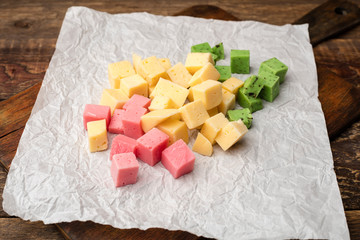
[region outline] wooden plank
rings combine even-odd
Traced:
[[[360,211],[358,210],[354,211],[345,211],[345,214],[346,216],[351,239],[355,240],[356,239],[360,239],[360,230],[359,232],[360,226]]]
[[[1,148],[0,149],[0,157],[1,161],[0,162],[4,167],[8,169],[10,166],[11,162],[15,155],[17,148],[19,142],[23,131],[25,127],[21,127],[21,128],[14,131],[0,138],[0,144]]]
[[[360,210],[360,142],[360,121],[351,126],[351,127],[344,132],[335,140],[331,142],[331,146],[334,159],[334,166],[343,202],[344,208],[347,210]]]
[[[39,90],[41,86],[41,82],[28,89],[4,101],[0,101],[0,123],[1,121],[0,130],[0,137],[4,137],[5,135],[18,129],[24,127],[30,115],[33,106],[36,100],[37,95]]]
[[[2,206],[3,198],[4,197],[2,197],[5,184],[7,175],[7,172],[6,172],[4,167],[2,166],[0,166],[0,218],[6,217],[10,217],[9,216],[6,212],[5,213]]]
[[[0,218],[0,227],[1,231],[0,235],[0,239],[15,239],[40,240],[44,239],[63,240],[64,238],[55,225],[45,225],[41,222],[33,222],[25,221],[21,219],[17,218]]]

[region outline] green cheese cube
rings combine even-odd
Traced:
[[[216,63],[217,60],[219,60],[217,55],[213,53],[209,53],[211,54],[214,61]]]
[[[264,84],[264,86],[260,93],[259,97],[269,102],[273,102],[275,98],[279,95],[279,87],[280,83],[279,79],[281,79],[277,76],[267,72],[261,72],[258,77],[261,79]]]
[[[259,74],[263,72],[266,72],[271,73],[278,76],[279,78],[280,84],[284,82],[285,76],[288,70],[288,67],[283,63],[276,58],[275,57],[261,63],[259,71]]]
[[[223,82],[230,78],[231,78],[231,71],[230,66],[222,66],[216,65],[215,67],[220,74],[220,78],[218,80],[221,82]]]
[[[242,106],[244,108],[249,108],[249,109],[251,112],[252,113],[256,111],[260,110],[263,108],[262,101],[260,98],[257,98],[251,97],[247,95],[243,92],[243,87],[239,89],[237,96],[237,101],[241,107]]]
[[[207,53],[211,53],[211,49],[212,50],[208,42],[205,42],[200,44],[194,45],[191,47],[191,52],[198,52]]]
[[[216,44],[212,49],[212,53],[216,54],[218,56],[218,60],[225,59],[224,50],[223,43],[218,43],[220,44]]]
[[[256,76],[257,75],[253,75],[251,76],[245,80],[243,88],[244,93],[249,96],[252,97],[257,98],[264,86],[263,79]]]
[[[238,121],[240,118],[247,127],[249,129],[251,126],[253,118],[250,109],[246,108],[245,108],[244,109],[228,110],[227,114],[230,121]]]
[[[250,51],[248,50],[231,50],[230,56],[231,68],[231,72],[234,73],[245,74],[249,74],[250,72]]]

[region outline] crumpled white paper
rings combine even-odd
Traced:
[[[348,239],[349,235],[343,207],[333,167],[333,162],[323,114],[319,100],[316,70],[312,48],[309,42],[308,25],[294,25],[274,26],[252,21],[239,22],[211,20],[188,17],[167,17],[138,13],[112,15],[81,7],[73,7],[68,10],[57,42],[56,49],[44,79],[30,118],[27,123],[9,173],[3,195],[3,208],[9,214],[33,221],[40,220],[49,223],[79,220],[84,221],[88,220],[121,228],[141,228],[159,227],[174,230],[183,230],[199,235],[221,239],[250,239],[315,238]],[[253,114],[254,119],[252,128],[242,140],[225,153],[216,145],[212,157],[205,157],[197,154],[194,172],[175,180],[160,162],[153,168],[141,162],[137,184],[115,189],[110,174],[109,151],[89,153],[86,132],[83,127],[82,114],[85,103],[98,104],[103,88],[108,88],[107,67],[109,63],[130,59],[133,52],[145,58],[153,55],[170,58],[172,63],[184,62],[191,45],[206,41],[213,45],[220,42],[224,42],[226,58],[219,65],[229,64],[230,49],[249,49],[251,56],[251,74],[256,74],[261,62],[275,56],[290,67],[285,81],[281,86],[279,97],[272,103],[264,102],[264,109]],[[234,75],[244,80],[248,75]]]

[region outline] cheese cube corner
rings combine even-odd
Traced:
[[[184,141],[181,139],[168,147],[162,152],[162,156],[161,161],[163,165],[172,175],[175,179],[180,177],[192,171],[193,171],[194,167],[195,160],[195,156]]]
[[[222,128],[228,124],[229,122],[228,120],[223,113],[219,113],[215,115],[206,120],[202,127],[200,132],[209,140],[211,144],[214,144],[215,143],[215,139],[218,134]]]
[[[128,98],[132,97],[135,94],[142,95],[140,96],[148,97],[148,84],[139,74],[135,74],[135,75],[130,76],[122,79],[120,84],[120,88],[125,94]]]
[[[166,96],[170,98],[173,102],[175,104],[176,108],[180,108],[184,103],[189,93],[189,90],[175,83],[165,79],[161,78],[160,78],[157,84],[151,94],[150,93],[150,98],[154,98],[156,96]]]
[[[234,77],[231,77],[222,83],[222,87],[228,91],[234,94],[237,94],[238,90],[244,85],[244,82],[241,80]]]
[[[115,109],[119,109],[123,107],[124,105],[129,99],[125,94],[124,92],[119,89],[104,89],[101,96],[100,105],[109,106],[111,109],[111,114],[113,114],[115,110]]]
[[[163,96],[159,95],[160,96],[155,96],[151,102],[150,107],[149,105],[149,110],[151,111],[163,109],[172,109],[176,108],[176,106],[172,100],[167,96]]]
[[[112,63],[108,65],[108,71],[109,81],[112,89],[113,88],[118,89],[120,86],[121,79],[135,74],[135,71],[132,65],[129,61],[119,61],[121,62]]]
[[[185,123],[184,122],[177,119],[169,119],[162,122],[156,126],[158,129],[162,131],[169,136],[169,145],[173,144],[175,142],[180,139],[182,139],[185,143],[189,143],[189,138],[188,129]]]
[[[248,131],[248,129],[244,123],[240,120],[238,121],[234,121],[230,122],[222,128],[215,139],[215,140],[224,151],[228,150],[228,149],[241,139]]]
[[[194,101],[200,100],[204,105],[206,109],[207,110],[211,109],[217,106],[221,103],[222,99],[222,86],[220,82],[212,80],[207,80],[193,87],[192,88],[192,92]]]
[[[136,147],[137,143],[135,139],[128,137],[122,134],[118,134],[112,141],[110,155],[110,160],[112,161],[114,155],[122,153],[126,153],[130,152],[136,154]]]
[[[134,153],[129,152],[131,153],[124,153],[118,154],[113,157],[113,160],[111,166],[111,175],[113,179],[115,187],[119,187],[127,185],[136,183],[139,166],[139,164],[134,154]]]
[[[205,107],[201,101],[197,100],[198,101],[191,102],[186,104],[182,107],[179,110],[181,114],[181,116],[184,121],[189,129],[193,129],[198,127],[202,125],[209,117],[209,115]]]
[[[199,131],[196,139],[193,145],[192,149],[193,151],[205,156],[211,156],[213,152],[213,148],[212,145],[208,139],[203,135],[202,135]]]
[[[226,115],[227,111],[235,108],[236,99],[235,94],[232,93],[224,89],[222,89],[222,100],[218,107],[218,110],[221,112],[225,115]]]
[[[189,86],[189,82],[192,77],[192,76],[189,72],[181,62],[178,63],[169,69],[167,70],[167,74],[168,74],[172,82],[173,82],[185,88],[188,88]]]
[[[149,85],[150,86],[155,86],[160,78],[167,78],[168,76],[166,72],[166,70],[155,56],[151,56],[153,57],[149,57],[141,61],[141,65],[144,70],[145,76],[146,74],[145,78]]]
[[[214,61],[211,54],[209,53],[203,53],[193,52],[195,53],[190,53],[188,54],[186,59],[185,66],[190,73],[191,74],[195,74],[195,72],[202,68],[202,67],[208,63],[210,63],[213,65],[214,65]]]
[[[213,80],[218,80],[220,76],[220,74],[216,68],[210,63],[206,63],[204,66],[197,71],[195,73],[191,78],[189,82],[190,87],[191,86],[194,86],[203,82],[210,79]]]
[[[88,122],[100,120],[105,119],[106,121],[106,126],[108,127],[110,123],[111,119],[111,108],[108,106],[99,105],[93,104],[86,104],[84,110],[83,115],[83,119],[84,127],[87,131],[87,124]]]
[[[155,110],[150,112],[146,114],[141,117],[141,121],[142,131],[147,132],[162,122],[168,119],[180,119],[180,114],[178,110],[179,109],[158,109],[160,110]]]

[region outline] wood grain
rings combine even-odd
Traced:
[[[299,19],[294,22],[294,24],[300,24],[309,23],[309,28],[310,40],[313,46],[314,46],[327,39],[335,36],[355,26],[360,23],[360,11],[359,7],[355,4],[351,2],[344,0],[331,0],[322,4],[311,11]]]
[[[0,167],[0,204],[1,202],[0,207],[0,218],[6,217],[10,217],[9,216],[6,212],[4,212],[2,205],[3,200],[2,196],[5,185],[7,174],[7,173],[3,167],[1,165]]]
[[[45,225],[41,222],[33,222],[25,221],[21,219],[17,218],[0,218],[0,240],[18,239],[37,240],[43,240],[47,239],[58,240],[63,240],[64,238],[60,232],[57,229],[55,225]],[[16,229],[16,231],[13,230]]]

